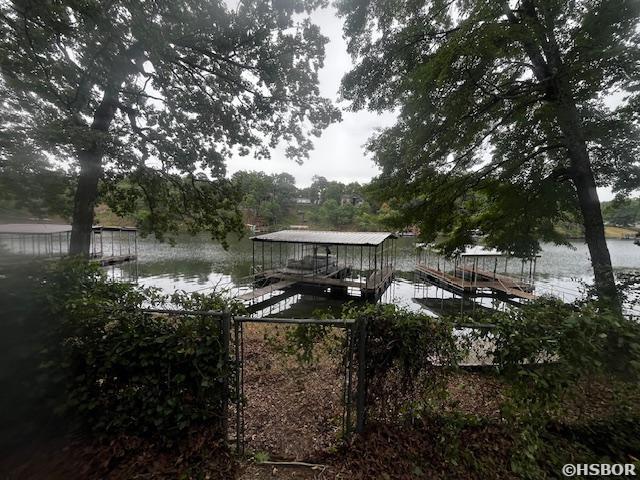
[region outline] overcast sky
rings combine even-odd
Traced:
[[[366,156],[363,146],[376,129],[392,125],[395,117],[391,113],[380,115],[366,111],[356,112],[343,111],[343,120],[327,128],[319,138],[314,138],[315,149],[310,153],[310,158],[301,165],[285,157],[284,152],[278,149],[272,153],[272,158],[267,160],[256,160],[250,156],[232,158],[227,164],[229,174],[242,170],[259,170],[270,174],[285,172],[292,174],[296,179],[297,187],[305,187],[311,184],[312,177],[317,174],[324,176],[328,179],[347,183],[352,181],[367,182],[379,172],[371,158]],[[333,7],[315,11],[312,18],[330,40],[326,47],[325,65],[319,75],[321,94],[337,102],[339,85],[342,77],[351,67],[352,61],[346,50],[346,44],[342,36],[342,20],[338,18]]]
[[[380,115],[368,111],[352,112],[343,110],[342,122],[334,124],[327,128],[319,138],[314,138],[315,149],[310,153],[310,158],[301,165],[287,158],[281,149],[274,150],[270,160],[257,160],[250,156],[243,157],[237,156],[228,161],[227,168],[230,175],[240,170],[251,170],[262,171],[270,174],[286,172],[294,175],[298,187],[310,186],[312,177],[317,174],[329,179],[347,183],[355,181],[362,183],[370,181],[372,177],[378,174],[378,169],[363,147],[369,137],[379,128],[390,126],[394,123],[395,115],[391,113]],[[320,88],[322,95],[331,99],[337,103],[341,77],[352,67],[352,61],[346,50],[346,44],[342,35],[342,21],[332,6],[313,13],[312,18],[329,40],[326,46],[325,66],[319,73]],[[601,201],[613,198],[610,189],[598,189]]]

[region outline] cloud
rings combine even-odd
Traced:
[[[326,129],[320,138],[314,139],[314,149],[310,154],[310,158],[301,165],[285,157],[283,148],[273,149],[271,160],[257,160],[249,156],[245,157],[235,156],[228,161],[227,168],[229,176],[240,170],[258,170],[269,174],[287,172],[294,176],[298,187],[310,186],[313,175],[321,175],[329,179],[347,183],[355,181],[362,183],[367,182],[379,173],[378,168],[363,147],[377,129],[390,126],[395,122],[396,114],[391,112],[382,114],[365,111],[343,111],[343,121]],[[339,101],[338,91],[343,75],[352,68],[353,63],[347,51],[346,43],[342,36],[343,21],[338,17],[334,8],[332,6],[313,12],[312,19],[320,27],[322,32],[329,40],[326,49],[325,65],[319,74],[319,85],[321,94],[337,102]],[[610,189],[598,188],[601,202],[612,199],[613,195]],[[614,98],[613,104],[617,103],[620,99]]]
[[[310,186],[313,175],[318,175],[347,183],[352,181],[367,182],[378,173],[378,169],[363,147],[367,140],[375,133],[376,129],[392,125],[396,117],[394,113],[379,114],[366,111],[357,112],[343,111],[343,122],[332,125],[324,131],[320,138],[314,139],[314,149],[310,154],[310,158],[300,165],[287,158],[280,147],[273,150],[271,160],[257,160],[249,156],[245,157],[235,156],[228,161],[227,168],[229,175],[241,170],[257,170],[272,173],[288,172],[294,176],[299,187]],[[337,102],[340,83],[343,75],[352,68],[353,63],[346,50],[346,43],[342,37],[342,21],[332,6],[313,12],[312,18],[329,40],[326,49],[325,65],[319,74],[319,85],[321,94]]]

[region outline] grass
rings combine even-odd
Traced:
[[[253,458],[256,463],[262,463],[266,462],[270,460],[270,456],[268,452],[260,451],[254,453]]]
[[[95,207],[95,213],[94,224],[98,225],[111,226],[127,226],[131,227],[135,226],[135,219],[128,217],[121,217],[114,213],[106,204],[102,203]]]
[[[638,231],[639,230],[627,227],[611,226],[605,226],[605,238],[616,239],[634,238]],[[568,223],[557,225],[557,230],[564,235],[570,238],[584,238],[584,232],[582,226],[578,224]]]
[[[638,230],[625,227],[611,226],[605,226],[605,236],[608,238],[634,238],[638,232]]]

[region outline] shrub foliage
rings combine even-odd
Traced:
[[[158,436],[168,439],[197,426],[221,426],[226,380],[231,373],[225,354],[220,319],[203,315],[178,315],[152,314],[144,311],[143,307],[167,307],[197,311],[226,309],[231,306],[217,296],[177,294],[165,296],[154,290],[109,281],[99,268],[83,262],[70,261],[38,267],[39,274],[30,276],[30,295],[36,294],[32,310],[23,315],[22,322],[42,325],[41,316],[47,318],[46,333],[41,341],[41,351],[33,353],[41,359],[38,369],[40,374],[42,391],[51,398],[58,412],[74,420],[74,424],[96,432]]]
[[[356,342],[361,338],[361,329],[365,329],[366,335],[365,373],[367,389],[367,403],[368,413],[375,418],[385,418],[403,416],[407,413],[414,415],[426,408],[432,400],[444,394],[445,382],[448,374],[457,367],[463,351],[453,331],[453,324],[441,319],[413,313],[393,305],[377,304],[370,304],[365,306],[349,307],[344,313],[345,318],[357,319],[355,336]]]
[[[358,329],[366,328],[366,371],[369,420],[377,420],[372,429],[380,429],[380,421],[392,428],[412,422],[421,431],[441,424],[436,435],[443,446],[434,445],[434,456],[414,462],[430,461],[439,455],[453,465],[466,464],[469,469],[480,472],[492,461],[487,458],[469,459],[462,435],[470,435],[480,422],[504,436],[503,454],[508,456],[509,470],[519,478],[550,478],[567,462],[623,463],[637,457],[638,437],[634,427],[638,420],[638,409],[631,404],[638,395],[637,377],[640,372],[640,324],[603,309],[596,303],[583,302],[569,305],[550,299],[543,299],[525,306],[494,313],[483,319],[482,329],[455,329],[459,318],[439,319],[428,317],[387,305],[372,305],[349,308],[342,316],[358,319]],[[500,419],[490,419],[454,411],[446,387],[468,355],[479,358],[477,350],[483,349],[489,363],[484,370],[500,384]],[[563,417],[571,407],[574,397],[584,386],[603,379],[607,382],[599,387],[618,391],[615,406],[603,417],[566,422]],[[594,443],[594,432],[603,432],[602,441],[610,447],[606,452]],[[615,385],[627,385],[623,390]]]

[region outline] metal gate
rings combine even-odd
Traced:
[[[343,370],[343,401],[342,430],[344,438],[348,441],[353,432],[363,432],[366,416],[366,348],[367,330],[366,320],[342,319],[255,318],[244,316],[234,316],[228,312],[212,311],[198,311],[148,308],[143,310],[148,313],[157,314],[199,316],[215,319],[220,322],[222,336],[223,356],[227,365],[226,371],[232,375],[224,375],[222,415],[221,421],[223,432],[229,444],[234,443],[237,454],[243,454],[245,445],[244,436],[245,427],[244,414],[244,357],[243,324],[248,323],[282,324],[289,325],[321,325],[345,329],[346,338],[342,364]],[[230,406],[233,402],[234,425],[233,436],[229,435]],[[353,383],[354,373],[356,378],[356,387],[354,392]],[[354,372],[354,364],[358,371]]]
[[[235,426],[233,430],[233,435],[229,437],[229,431],[228,424],[224,424],[230,443],[235,444],[235,449],[238,454],[244,454],[245,444],[244,434],[245,430],[244,410],[245,406],[244,389],[244,355],[243,324],[248,323],[282,324],[287,325],[321,325],[345,329],[345,343],[342,362],[343,388],[342,397],[343,402],[342,423],[342,430],[343,438],[348,441],[353,432],[362,432],[365,422],[366,394],[365,363],[366,359],[366,321],[357,322],[352,319],[308,319],[286,318],[257,318],[225,315],[223,319],[226,349],[232,373],[233,385],[228,385],[228,399],[233,391],[233,414]],[[231,417],[228,404],[225,409],[227,412],[226,419]],[[356,380],[356,387],[354,393],[354,376]],[[358,369],[354,373],[354,364]]]

